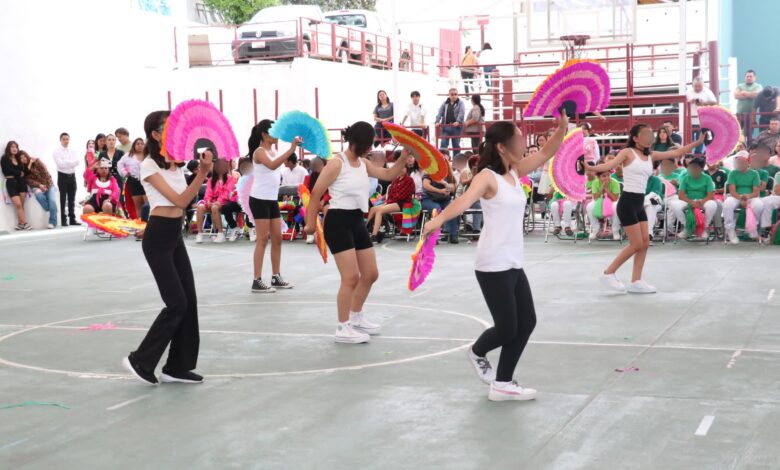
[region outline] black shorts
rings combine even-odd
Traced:
[[[128,176],[126,180],[126,184],[131,196],[143,196],[146,194],[141,181],[132,176]]]
[[[616,213],[623,227],[635,225],[640,222],[647,222],[647,217],[644,206],[645,195],[640,193],[625,192],[620,195],[617,205]]]
[[[21,181],[14,178],[10,179],[6,179],[5,182],[6,189],[8,193],[10,198],[18,196],[22,193],[28,192],[28,188],[26,184],[22,181]]]
[[[325,240],[330,250],[333,255],[350,249],[361,250],[372,248],[373,244],[364,219],[362,209],[352,210],[330,209],[327,213],[324,224],[324,232]]]
[[[102,207],[103,203],[109,200],[109,196],[105,195],[102,196],[98,202],[97,195],[92,195],[85,204],[87,204],[93,207],[94,211],[97,213],[103,212]],[[114,214],[116,211],[116,205],[111,201],[112,209],[111,214]]]
[[[278,201],[272,200],[263,200],[250,197],[249,203],[253,218],[256,220],[276,219],[281,218]]]

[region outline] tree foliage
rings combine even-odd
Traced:
[[[323,11],[326,11],[342,9],[359,9],[374,10],[375,8],[376,0],[283,0],[282,4],[309,5],[319,5]]]
[[[278,5],[280,0],[202,0],[205,6],[221,14],[227,24],[241,24],[249,21],[257,12],[266,7]]]

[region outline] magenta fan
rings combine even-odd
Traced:
[[[566,109],[567,114],[582,114],[600,112],[608,107],[610,100],[610,83],[608,75],[601,65],[597,61],[572,59],[568,61],[559,69],[544,80],[534,93],[524,111],[524,117],[531,117],[558,116],[562,108]]]
[[[567,134],[551,162],[549,168],[549,172],[552,183],[556,190],[562,194],[568,199],[575,201],[584,201],[586,197],[586,186],[584,166],[584,137],[581,128],[577,128]]]
[[[173,160],[180,161],[192,160],[197,156],[198,149],[210,148],[214,154],[215,158],[230,160],[240,158],[238,143],[229,121],[213,104],[200,100],[189,100],[181,103],[174,109],[167,120],[163,135],[163,147],[168,157]]]
[[[730,155],[739,142],[740,132],[740,126],[738,120],[730,111],[725,108],[717,106],[698,107],[699,120],[702,130],[709,130],[712,135],[712,140],[706,143],[706,159],[708,164],[715,163]]]
[[[412,265],[408,281],[408,289],[412,291],[416,290],[426,279],[433,269],[435,258],[435,247],[441,233],[441,229],[437,229],[425,238],[421,238],[418,243],[414,253],[412,255]],[[431,219],[436,218],[436,210],[431,214]]]

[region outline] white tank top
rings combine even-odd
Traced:
[[[523,262],[523,230],[524,212],[527,198],[520,182],[514,170],[510,173],[515,182],[514,186],[509,184],[503,176],[497,174],[491,170],[486,170],[493,174],[497,183],[497,191],[493,199],[481,199],[481,203],[484,222],[477,249],[475,270],[485,272],[498,272],[513,269],[521,269]]]
[[[277,201],[281,182],[282,165],[273,171],[264,165],[253,161],[253,175],[254,179],[251,191],[250,196],[256,199]],[[278,158],[275,150],[271,149],[266,151],[268,158],[273,161]]]
[[[627,192],[645,194],[648,181],[653,172],[653,167],[652,158],[648,155],[647,160],[643,160],[637,151],[631,148],[635,158],[629,165],[624,165],[623,170],[623,192]]]
[[[368,204],[370,184],[366,166],[362,158],[359,159],[359,167],[352,167],[347,156],[343,153],[339,153],[336,157],[342,159],[342,167],[339,175],[329,188],[329,193],[331,198],[329,204],[331,209],[354,210],[359,209],[364,212],[368,212]]]

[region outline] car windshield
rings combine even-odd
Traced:
[[[251,21],[253,23],[272,22],[296,20],[302,17],[316,19],[320,17],[317,11],[317,9],[310,6],[281,6],[277,7],[272,7],[263,9],[254,16]]]
[[[357,14],[344,14],[342,15],[334,15],[328,16],[324,19],[329,23],[333,23],[344,26],[352,26],[362,28],[366,28],[367,25],[365,15]]]

